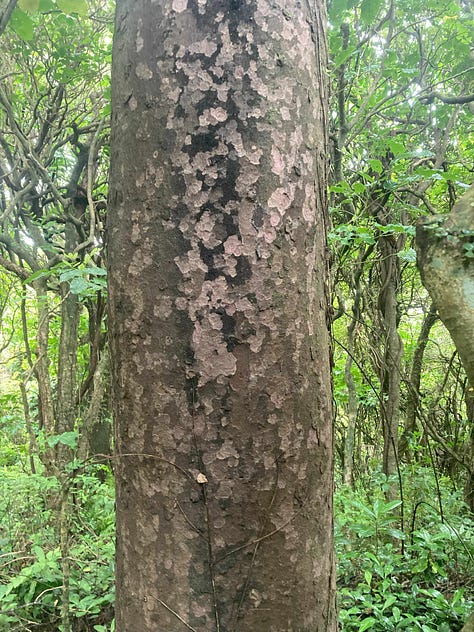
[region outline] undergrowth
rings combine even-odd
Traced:
[[[57,479],[23,473],[17,466],[0,469],[0,630],[17,631],[35,630],[50,632],[61,629],[61,606],[64,586],[61,559],[60,536],[54,504],[60,490]],[[101,482],[103,472],[91,466],[86,472],[76,476],[70,489],[68,513],[69,523],[68,557],[70,562],[69,593],[69,607],[73,632],[106,631],[113,614],[114,590],[113,584],[114,516],[113,482],[109,478]]]
[[[379,473],[353,490],[341,487],[335,495],[336,523],[335,537],[338,566],[338,602],[340,613],[340,629],[346,632],[386,632],[402,630],[429,632],[458,632],[474,605],[474,522],[458,495],[447,480],[441,481],[442,505],[437,501],[431,473],[422,467],[404,472],[404,489],[403,526],[401,522],[402,508],[399,501],[386,502],[387,481]],[[64,585],[62,572],[60,538],[54,505],[60,486],[55,479],[26,473],[20,463],[7,460],[0,468],[0,630],[53,632],[61,630],[61,607]],[[75,475],[70,489],[68,511],[70,575],[69,604],[73,632],[113,632],[113,609],[114,501],[112,476],[94,466]]]
[[[405,501],[402,508],[400,501],[385,502],[388,483],[383,475],[378,474],[355,490],[340,489],[335,496],[336,528],[335,537],[338,566],[338,592],[341,629],[345,632],[386,632],[402,630],[429,632],[458,632],[474,606],[474,521],[461,499],[448,480],[441,481],[441,499],[437,498],[432,473],[428,469],[418,468],[405,470],[403,484]]]

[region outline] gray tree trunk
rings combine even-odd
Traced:
[[[416,240],[417,244],[418,264],[424,285],[430,294],[439,313],[440,318],[450,333],[465,369],[469,385],[466,397],[468,420],[472,425],[472,401],[474,390],[474,220],[474,185],[461,197],[447,217],[441,216],[429,218],[417,226]],[[474,429],[471,425],[470,434],[466,447],[466,464],[468,472],[465,495],[474,513]]]
[[[380,313],[380,329],[383,346],[383,359],[380,374],[380,406],[383,425],[384,446],[383,451],[383,471],[387,477],[392,477],[398,470],[398,433],[400,413],[401,363],[403,352],[403,343],[398,331],[398,294],[400,283],[400,268],[397,254],[401,248],[399,241],[390,235],[381,235],[378,242],[380,253],[380,276],[381,286],[378,297],[378,306]],[[391,484],[386,493],[388,499],[394,499],[398,497],[399,491],[396,485]],[[388,223],[391,219],[389,214],[384,219],[384,223]]]
[[[332,520],[332,428],[329,338],[327,324],[326,198],[327,112],[325,16],[322,2],[317,2],[312,16],[308,5],[291,1],[187,0],[118,0],[113,68],[111,171],[108,225],[109,315],[116,440],[117,519],[117,585],[116,622],[118,632],[283,632],[334,632],[336,628]]]

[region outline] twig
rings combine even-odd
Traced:
[[[92,195],[93,174],[96,149],[100,134],[106,121],[103,118],[99,123],[90,146],[87,165],[87,198],[89,210],[89,234],[86,240],[75,247],[74,253],[78,253],[86,247],[94,243],[96,219],[95,204]]]
[[[199,483],[202,489],[202,495],[204,502],[206,526],[208,554],[208,567],[212,593],[214,613],[216,628],[216,632],[220,632],[220,617],[217,598],[214,573],[214,557],[212,545],[211,520],[207,495],[207,480],[204,476],[204,482]],[[194,412],[196,403],[195,399],[196,391],[195,386],[192,391],[192,412],[191,412],[194,447],[197,458],[203,471],[205,470],[202,458],[202,454],[198,444],[195,428]]]
[[[217,596],[215,584],[213,556],[210,512],[209,511],[209,506],[207,498],[207,488],[206,490],[207,483],[203,483],[202,485],[205,508],[206,525],[207,533],[208,557],[209,570],[212,592],[216,627],[216,631],[220,632],[220,619],[217,600]]]
[[[197,630],[188,624],[182,617],[163,601],[157,597],[153,595],[151,595],[151,597],[161,604],[161,605],[177,618],[180,622],[182,622],[185,627],[193,632],[197,632]]]
[[[187,516],[180,504],[178,500],[176,499],[175,501],[184,518],[186,522],[200,537],[204,538],[204,536],[201,530],[193,524]]]
[[[161,461],[170,465],[174,467],[189,479],[193,482],[196,482],[192,475],[175,463],[157,455],[150,454],[144,453],[119,453],[115,456],[105,455],[94,455],[94,457],[105,457],[114,460],[118,460],[122,457],[142,457],[154,459]],[[88,461],[91,457],[84,462],[84,463]]]
[[[297,511],[285,522],[281,525],[270,532],[258,538],[240,546],[230,551],[215,561],[214,564],[218,564],[228,557],[250,546],[252,546],[274,535],[283,529],[295,519],[301,512],[304,507],[304,502],[303,506]]]
[[[231,632],[235,632],[239,614],[246,597],[252,574],[252,572],[259,547],[261,541],[257,541],[255,544],[246,579],[241,594],[239,602],[232,619]],[[270,512],[275,500],[278,487],[279,476],[278,457],[275,461],[277,468],[272,496],[266,512],[266,516],[269,516]],[[262,535],[266,524],[268,522],[268,518],[261,524],[260,535]]]

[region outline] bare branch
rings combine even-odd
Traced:
[[[469,94],[454,96],[449,96],[440,94],[439,92],[434,91],[429,94],[424,96],[420,96],[419,101],[424,104],[431,104],[436,98],[446,104],[465,104],[469,103],[474,102],[474,94]]]
[[[1,3],[0,10],[0,36],[5,29],[7,25],[11,15],[17,4],[17,0],[5,0]]]
[[[23,281],[27,279],[31,274],[31,273],[24,268],[17,264],[7,259],[0,255],[0,266],[9,271],[13,273],[17,276]]]

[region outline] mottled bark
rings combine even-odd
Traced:
[[[474,632],[474,613],[472,613],[468,618],[464,626],[461,631],[462,632]]]
[[[198,632],[333,632],[336,628],[332,542],[332,442],[326,257],[326,59],[323,5],[317,2],[314,15],[294,1],[176,0],[118,0],[114,46],[110,203],[108,220],[109,316],[116,438],[117,517],[117,588],[116,619],[118,632],[194,630]]]
[[[108,352],[105,348],[101,353],[93,377],[89,404],[83,418],[83,422],[80,434],[78,450],[78,458],[84,459],[91,455],[109,455],[111,450],[110,444],[111,440],[111,425],[109,420],[104,418],[103,410],[109,389],[108,370]]]
[[[456,204],[447,218],[440,216],[429,218],[417,226],[417,238],[418,264],[423,282],[439,312],[440,318],[448,330],[455,344],[466,372],[470,385],[474,387],[474,258],[468,256],[470,250],[465,247],[474,244],[474,187],[471,187],[468,191]]]
[[[474,391],[474,258],[470,256],[474,238],[474,185],[464,195],[455,205],[447,217],[441,216],[430,218],[417,225],[417,260],[423,282],[438,310],[440,318],[450,333],[465,369],[469,385],[466,400],[468,412],[468,422],[472,423],[471,395]],[[466,450],[468,457],[468,475],[465,493],[471,507],[474,511],[474,429],[470,427],[470,437]]]

